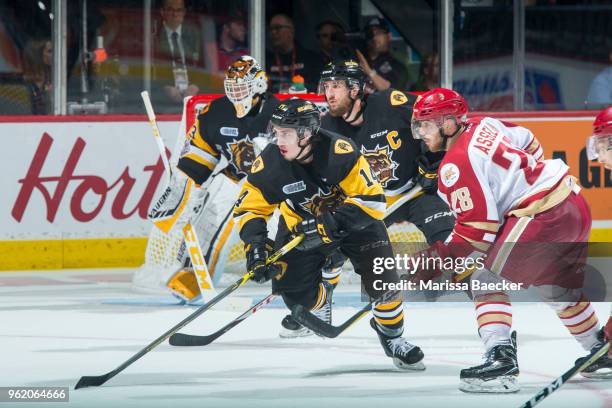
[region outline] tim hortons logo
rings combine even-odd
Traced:
[[[17,181],[22,185],[11,212],[14,219],[21,222],[35,189],[43,196],[47,208],[46,219],[50,222],[54,221],[66,191],[70,183],[78,183],[70,199],[70,211],[75,220],[82,222],[88,222],[95,218],[101,211],[111,190],[118,190],[111,206],[111,214],[114,219],[125,219],[137,213],[140,218],[145,219],[154,194],[164,170],[163,163],[160,156],[155,165],[144,166],[143,170],[151,173],[145,190],[135,207],[127,211],[125,206],[129,196],[136,182],[129,174],[129,166],[126,166],[115,181],[108,182],[102,177],[95,175],[75,174],[76,167],[86,146],[86,142],[80,137],[76,140],[60,174],[56,175],[43,175],[42,170],[53,143],[53,138],[45,131],[38,146],[25,177]],[[95,208],[87,211],[83,209],[83,199],[87,194],[90,198],[92,193],[98,196],[98,202]]]

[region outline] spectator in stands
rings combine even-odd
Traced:
[[[406,83],[407,75],[406,68],[396,59],[390,53],[390,48],[391,36],[388,26],[384,20],[378,17],[374,17],[368,21],[365,27],[365,35],[367,47],[366,53],[367,57],[359,50],[356,51],[360,66],[369,77],[374,88],[379,91],[384,90],[390,87],[401,90],[405,90],[409,88]]]
[[[217,54],[218,70],[225,72],[232,63],[241,56],[249,54],[249,50],[246,45],[246,30],[247,24],[243,15],[237,13],[230,16],[229,20],[222,23],[218,38],[217,47]]]
[[[50,40],[46,39],[30,40],[26,45],[23,52],[23,76],[24,82],[28,89],[30,95],[32,110],[32,114],[38,115],[51,114],[51,102],[52,80],[51,72],[52,62],[52,44]]]
[[[410,91],[427,91],[439,87],[440,62],[438,53],[435,52],[427,55],[423,58],[420,68],[419,78],[416,83],[411,87]]]
[[[612,104],[612,66],[609,66],[598,74],[591,83],[588,93],[586,103],[588,108],[601,108]],[[609,60],[612,65],[612,51],[609,54]]]
[[[337,59],[348,59],[355,56],[349,55],[339,55],[339,53],[347,50],[348,46],[345,35],[345,31],[341,24],[335,21],[327,20],[318,24],[316,28],[317,32],[317,37],[319,45],[320,60],[322,65],[324,66]]]
[[[155,63],[153,77],[159,83],[161,92],[153,92],[158,104],[163,104],[162,111],[175,111],[179,110],[184,97],[193,95],[198,93],[199,89],[193,82],[192,69],[200,63],[200,39],[196,28],[184,23],[186,11],[184,0],[164,0],[160,11],[163,27],[159,30],[153,41]]]
[[[270,79],[270,83],[272,92],[279,93],[287,92],[292,83],[291,81],[294,76],[299,75],[303,77],[308,91],[315,93],[320,69],[322,67],[316,54],[312,51],[305,49],[296,42],[294,38],[295,31],[293,21],[287,15],[281,14],[277,14],[270,19],[269,26],[269,34],[270,46],[266,56],[266,70]]]

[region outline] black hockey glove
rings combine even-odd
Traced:
[[[418,174],[416,177],[417,182],[423,189],[427,193],[434,193],[437,191],[438,179],[438,169],[441,159],[433,162],[432,158],[428,158],[425,154],[421,154],[423,155],[418,156],[416,160],[418,168]]]
[[[340,229],[332,213],[330,212],[325,212],[314,218],[308,218],[297,224],[294,228],[293,232],[296,234],[304,234],[304,240],[295,248],[304,251],[313,249],[323,245],[337,241],[347,236],[348,234]]]
[[[264,243],[252,243],[247,246],[246,250],[247,270],[253,272],[252,280],[258,283],[263,283],[274,277],[281,272],[281,267],[274,263],[266,265],[266,260],[268,256],[268,252]]]

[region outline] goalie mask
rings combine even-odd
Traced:
[[[587,139],[587,156],[589,160],[597,160],[602,163],[608,168],[612,168],[612,106],[600,112],[596,117],[593,123],[593,134]]]
[[[247,115],[253,107],[256,96],[263,94],[267,91],[268,84],[267,83],[268,79],[265,72],[255,59],[245,54],[233,62],[228,68],[225,75],[224,84],[225,94],[235,107],[237,117],[241,118]]]
[[[321,123],[320,112],[317,106],[312,102],[297,98],[292,98],[278,105],[271,116],[267,131],[268,137],[271,143],[277,144],[282,155],[288,160],[296,160],[301,162],[309,158],[312,154],[309,147],[318,131]]]

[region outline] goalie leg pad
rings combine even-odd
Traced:
[[[186,302],[191,302],[198,299],[201,294],[195,274],[192,268],[186,268],[178,271],[173,275],[170,278],[167,283],[167,287],[173,295]]]

